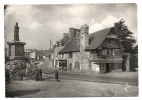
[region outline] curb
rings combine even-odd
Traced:
[[[138,84],[130,83],[126,82],[117,82],[103,81],[98,81],[85,79],[74,78],[64,77],[59,77],[59,79],[63,79],[72,80],[85,81],[91,82],[104,83],[117,84],[126,85],[126,83],[128,83],[130,85],[138,86]],[[51,75],[49,76],[54,76],[52,75]],[[44,78],[46,79],[45,76]]]
[[[95,82],[100,83],[104,83],[117,84],[126,85],[126,83],[124,82],[114,82],[102,81],[96,81],[84,79],[71,78],[63,77],[58,77],[61,79],[76,80],[82,81]],[[130,85],[138,86],[138,84],[128,83]]]

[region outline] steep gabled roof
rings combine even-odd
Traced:
[[[85,50],[88,50],[86,51],[90,50],[95,49],[101,45],[106,37],[110,31],[111,28],[105,28],[107,29],[103,29],[99,31],[93,33],[89,35],[89,46],[87,46]]]
[[[89,46],[87,46],[85,50],[87,51],[95,49],[100,46],[103,42],[107,35],[110,31],[111,28],[105,28],[107,29],[103,29],[99,31],[95,32],[91,34],[89,34]],[[79,40],[78,42],[76,38],[74,38],[70,41],[69,42],[65,47],[66,48],[64,48],[58,53],[76,52],[80,50],[80,45]]]
[[[74,38],[65,46],[66,47],[62,49],[59,53],[63,53],[72,52],[76,52],[80,50],[80,45],[79,40],[78,42],[76,38]]]

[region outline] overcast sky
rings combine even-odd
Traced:
[[[5,38],[6,42],[11,41],[13,41],[14,37],[14,26],[16,22],[18,22],[20,28],[19,33],[20,41],[22,42],[26,42],[25,48],[28,49],[32,49],[34,48],[40,50],[46,50],[50,48],[50,38],[52,41],[54,45],[58,39],[59,40],[63,37],[63,33],[68,33],[70,27],[75,28],[79,28],[84,24],[88,24],[89,26],[89,33],[90,33],[109,27],[113,27],[114,23],[120,21],[118,20],[122,19],[126,20],[125,24],[128,26],[129,30],[135,33],[136,40],[137,38],[137,8],[136,4],[98,4],[78,5],[69,5],[65,5],[9,5],[5,11]]]

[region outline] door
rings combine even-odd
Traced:
[[[106,63],[106,72],[107,74],[110,70],[109,67],[109,63]]]
[[[70,72],[72,69],[72,63],[70,63]]]

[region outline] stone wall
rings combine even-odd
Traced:
[[[82,54],[79,52],[73,52],[73,58],[71,59],[72,58],[68,58],[68,63],[67,61],[68,65],[67,63],[69,71],[70,69],[74,71],[78,70],[79,72],[79,70],[82,71],[88,71],[89,69],[89,62],[90,54],[87,52],[86,52],[83,54]],[[80,64],[77,66],[77,64],[75,67],[75,63],[76,63]],[[76,69],[76,67],[78,67],[79,65],[79,68]],[[72,67],[72,68],[69,67],[73,66]]]

